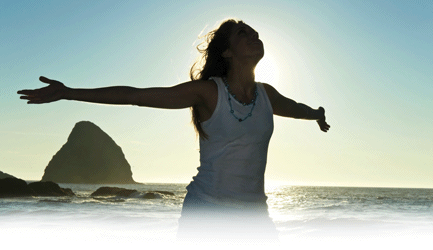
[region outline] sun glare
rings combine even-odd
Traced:
[[[267,83],[275,87],[277,87],[279,79],[279,74],[277,65],[275,61],[271,55],[267,54],[265,54],[265,55],[258,64],[255,70],[256,81],[260,82]]]

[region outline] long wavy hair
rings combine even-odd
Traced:
[[[197,50],[199,51],[200,55],[199,59],[193,64],[190,70],[190,80],[208,80],[210,77],[215,76],[219,77],[226,76],[230,67],[229,61],[221,55],[229,48],[230,44],[229,38],[232,30],[235,25],[243,22],[241,20],[229,19],[222,22],[218,28],[208,33],[204,37],[204,41],[197,46]],[[208,139],[208,135],[203,130],[200,123],[200,119],[197,107],[192,105],[191,109],[192,121],[196,131],[201,138]]]

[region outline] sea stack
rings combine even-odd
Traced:
[[[67,141],[57,153],[53,157],[46,168],[41,181],[50,181],[58,183],[102,184],[136,184],[132,177],[131,167],[127,161],[120,147],[115,143],[113,139],[109,136],[96,125],[88,121],[82,121],[75,124],[70,134]]]

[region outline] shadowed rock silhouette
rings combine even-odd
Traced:
[[[5,179],[0,179],[0,198],[11,197],[16,197],[35,196],[36,192],[29,187],[25,181],[17,178],[3,178]]]
[[[44,182],[40,181],[42,182],[35,182],[28,184],[28,187],[35,191],[38,196],[76,196],[70,188],[62,188],[57,184],[55,183],[50,181]]]
[[[171,192],[167,191],[162,191],[142,192],[138,192],[138,191],[134,189],[130,189],[115,187],[101,187],[91,194],[92,197],[105,196],[114,196],[118,197],[135,198],[152,199],[161,198],[164,196],[174,196],[175,194]]]
[[[11,178],[17,178],[13,176],[8,174],[1,171],[0,172],[0,179]]]
[[[90,195],[93,196],[128,196],[138,191],[136,190],[128,189],[116,187],[102,187],[100,188],[99,188],[94,192]]]
[[[16,178],[5,178],[0,180],[0,198],[19,197],[42,196],[75,196],[74,192],[68,188],[61,188],[58,184],[51,182],[35,182],[28,184],[24,180]]]
[[[95,184],[136,184],[132,177],[131,167],[127,161],[120,147],[115,143],[113,139],[109,136],[96,125],[88,121],[81,121],[76,124],[70,134],[67,141],[57,153],[53,157],[46,168],[41,181],[52,181],[58,183],[72,183]]]

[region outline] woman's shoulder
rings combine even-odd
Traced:
[[[215,81],[211,79],[207,80],[194,80],[190,82],[193,84],[197,87],[201,89],[209,91],[216,90],[217,90],[217,85]]]
[[[278,93],[276,89],[271,85],[266,83],[258,82],[258,84],[262,85],[266,92],[266,95],[267,93],[269,99],[272,99],[276,94],[277,93]]]
[[[201,96],[202,100],[206,100],[205,103],[206,103],[211,106],[213,106],[209,103],[213,103],[216,98],[218,95],[218,87],[216,83],[212,80],[193,80],[188,83],[190,87],[191,91],[200,96]]]

